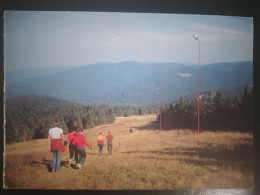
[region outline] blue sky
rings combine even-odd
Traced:
[[[26,11],[6,11],[4,17],[4,57],[6,71],[34,67],[61,66],[79,66],[96,63],[105,62],[137,61],[144,62],[177,62],[189,64],[198,64],[198,42],[193,38],[193,34],[198,34],[201,44],[201,64],[206,64],[218,62],[249,61],[253,61],[253,19],[248,17],[217,16],[199,15],[169,14],[133,13],[89,12],[72,12]]]

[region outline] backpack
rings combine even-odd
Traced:
[[[108,134],[107,136],[107,140],[110,142],[112,142],[113,137],[112,134]]]

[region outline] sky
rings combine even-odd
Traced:
[[[221,62],[248,61],[253,61],[253,19],[249,17],[201,15],[152,13],[96,12],[42,11],[5,11],[4,18],[4,62],[6,71],[17,70],[27,68],[32,68],[59,66],[80,66],[98,63],[109,62],[115,63],[125,61],[154,62],[173,62],[189,64],[198,64],[199,54],[199,43],[200,41],[200,65]],[[199,41],[194,39],[193,34],[198,34]]]

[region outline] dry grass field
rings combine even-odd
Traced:
[[[159,131],[153,124],[157,115],[149,115],[145,116],[121,117],[116,119],[115,123],[96,127],[91,129],[85,130],[84,134],[88,143],[93,145],[92,149],[86,148],[87,153],[87,157],[82,169],[76,169],[69,167],[62,166],[60,172],[54,173],[50,172],[51,167],[52,153],[48,152],[47,139],[42,139],[24,142],[6,146],[5,151],[5,167],[4,171],[5,177],[5,188],[16,189],[130,189],[209,189],[216,188],[220,189],[235,188],[253,188],[253,135],[248,133],[220,132],[216,132],[204,131],[199,134],[190,130]],[[96,142],[96,138],[100,130],[105,136],[109,130],[114,136],[113,155],[108,155],[105,145],[103,155],[99,157]],[[68,158],[68,150],[61,155],[62,165]],[[129,130],[131,127],[135,133],[130,135]]]

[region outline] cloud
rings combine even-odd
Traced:
[[[225,71],[229,71],[234,70],[234,68],[228,67],[224,68]]]
[[[212,32],[219,33],[221,33],[233,35],[240,35],[244,34],[243,32],[235,30],[223,28],[207,25],[205,25],[197,23],[193,23],[193,27],[196,28],[200,29],[200,30]]]
[[[191,77],[192,75],[193,74],[187,73],[177,73],[182,77]]]

